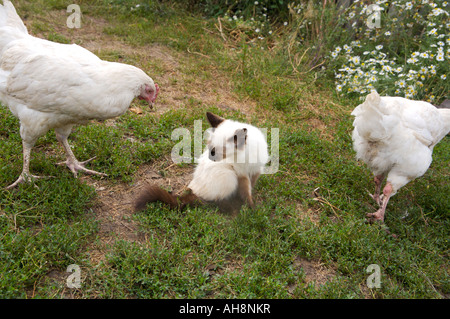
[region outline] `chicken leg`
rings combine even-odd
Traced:
[[[375,186],[375,191],[373,195],[369,193],[369,194],[375,201],[380,207],[381,205],[381,201],[380,197],[381,185],[385,177],[384,173],[380,175],[378,175],[374,176],[374,180],[376,187]]]
[[[380,205],[381,207],[374,213],[369,213],[366,215],[370,222],[377,221],[385,222],[384,221],[384,217],[387,204],[393,192],[393,188],[391,183],[387,182],[383,190],[383,194],[379,197],[380,199]]]
[[[66,161],[56,164],[59,165],[67,165],[70,170],[71,170],[75,177],[77,177],[79,171],[81,171],[88,174],[102,176],[107,176],[107,174],[102,173],[92,170],[90,170],[84,167],[85,164],[95,159],[95,157],[83,162],[79,162],[74,155],[68,142],[67,138],[70,133],[72,126],[68,126],[61,128],[55,129],[56,136],[57,140],[61,143],[65,151],[67,157]]]
[[[23,142],[23,169],[21,174],[17,180],[12,184],[5,188],[6,189],[8,190],[14,188],[19,184],[25,182],[29,182],[32,180],[36,179],[49,178],[47,177],[37,176],[30,174],[29,168],[30,162],[30,156],[31,150],[34,144],[35,143],[31,143],[24,141]]]

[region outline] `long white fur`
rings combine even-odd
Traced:
[[[238,176],[246,176],[251,180],[252,176],[258,175],[262,173],[263,168],[269,159],[266,139],[262,132],[257,128],[251,125],[231,120],[226,120],[210,132],[208,143],[212,147],[221,148],[225,145],[227,152],[225,158],[217,161],[214,161],[209,158],[209,148],[198,158],[198,164],[194,172],[193,179],[188,186],[192,190],[194,194],[206,201],[216,201],[225,200],[231,197],[236,191],[238,187]],[[240,130],[244,128],[248,130],[244,148],[236,150],[232,138],[237,130]]]

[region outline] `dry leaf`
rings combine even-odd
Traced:
[[[129,109],[131,110],[129,111],[131,111],[136,114],[142,114],[143,112],[141,108],[137,107],[133,107]]]

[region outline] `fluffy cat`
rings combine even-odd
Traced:
[[[216,203],[222,206],[232,204],[237,201],[246,203],[250,208],[254,208],[252,190],[264,167],[269,159],[266,138],[260,130],[252,125],[223,118],[207,111],[207,118],[212,127],[207,142],[207,148],[199,158],[191,181],[186,192],[180,196],[174,195],[155,185],[147,185],[142,193],[137,199],[135,205],[135,211],[144,209],[149,202],[161,201],[168,204],[173,208],[183,208],[187,205],[203,201]]]

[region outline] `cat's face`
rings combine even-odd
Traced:
[[[207,144],[209,152],[209,158],[214,161],[219,161],[227,159],[229,160],[231,159],[235,160],[239,153],[242,153],[245,149],[247,133],[247,128],[241,128],[243,129],[238,129],[225,136],[214,134],[214,132],[211,134]]]
[[[219,161],[226,160],[232,162],[237,162],[240,153],[244,152],[247,140],[247,129],[243,127],[236,127],[236,124],[228,121],[218,116],[208,112],[207,117],[213,129],[209,132],[209,138],[207,144],[210,160],[215,161]]]

